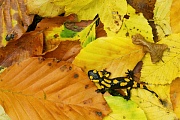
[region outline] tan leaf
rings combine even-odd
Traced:
[[[145,52],[149,52],[151,57],[151,61],[154,63],[159,62],[160,60],[164,61],[162,60],[163,52],[169,47],[165,44],[159,44],[151,43],[145,40],[145,39],[142,35],[138,34],[132,36],[132,41],[134,44],[144,46],[144,50]]]
[[[31,23],[34,15],[27,15],[27,11],[26,7],[25,0],[16,0],[18,1],[10,0],[3,0],[0,5],[0,35],[0,47],[4,46],[8,43],[7,42],[13,39],[17,39],[21,37],[26,31],[28,27]]]
[[[57,48],[54,50],[50,52],[48,52],[42,57],[49,58],[56,58],[56,59],[65,61],[72,62],[77,54],[80,52],[81,48],[80,42],[78,41],[61,41]]]
[[[16,62],[19,62],[33,56],[40,55],[42,54],[43,46],[43,36],[42,32],[33,31],[35,32],[30,32],[25,34],[20,38],[18,40],[9,42],[7,46],[2,48],[0,48],[0,66],[7,67],[11,65]]]
[[[102,95],[95,92],[96,88],[94,84],[90,81],[85,73],[79,68],[69,63],[62,61],[60,62],[53,59],[35,58],[31,58],[26,60],[21,63],[13,65],[4,71],[0,76],[0,86],[1,90],[0,94],[1,98],[0,103],[4,108],[6,113],[14,120],[18,119],[21,120],[33,120],[31,119],[40,120],[44,119],[51,120],[58,120],[56,119],[67,120],[69,119],[74,120],[83,120],[92,119],[92,118],[97,120],[108,114],[110,110],[102,96]]]

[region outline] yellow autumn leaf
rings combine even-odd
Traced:
[[[10,118],[5,112],[2,106],[0,106],[0,119],[3,120],[12,120]]]
[[[132,93],[131,97],[132,101],[133,101],[139,105],[140,107],[144,112],[148,120],[173,120],[177,119],[176,115],[174,113],[171,109],[169,109],[162,105],[158,98],[155,95],[148,91],[141,89],[132,89],[131,93]]]
[[[180,24],[176,24],[179,23],[180,19],[179,13],[180,9],[179,5],[180,7],[180,1],[178,0],[173,0],[172,5],[170,11],[170,22],[173,34],[174,33],[179,33],[180,31]]]
[[[51,120],[55,120],[60,119],[65,120],[69,119],[80,120],[84,120],[93,118],[99,120],[97,119],[102,119],[105,115],[109,114],[110,110],[102,96],[102,95],[95,92],[96,88],[94,84],[90,81],[85,73],[79,68],[69,63],[62,61],[58,61],[54,59],[34,58],[30,58],[20,63],[18,63],[8,68],[2,73],[0,75],[0,90],[1,88],[0,94],[1,98],[0,103],[3,107],[11,119],[16,120],[33,120],[31,119],[40,120],[44,119]]]
[[[88,25],[85,29],[78,33],[77,34],[75,38],[79,38],[81,43],[82,48],[83,47],[86,47],[87,44],[95,40],[96,35],[95,26],[96,25],[95,22],[97,21],[93,21],[90,25]]]
[[[126,0],[115,0],[107,1],[109,0],[104,1],[96,0],[74,0],[74,2],[73,0],[69,6],[68,4],[65,8],[66,14],[67,15],[74,13],[78,15],[79,20],[91,20],[98,14],[102,23],[104,24],[104,28],[108,34],[113,34],[117,33],[121,29],[122,23],[123,18],[127,11],[127,4]],[[122,6],[124,7],[119,7]]]
[[[156,0],[155,7],[153,13],[154,11],[154,15],[153,19],[155,23],[158,34],[158,38],[159,40],[166,36],[166,35],[170,35],[172,33],[170,25],[170,9],[172,2],[172,0]]]
[[[128,4],[127,10],[127,14],[123,21],[123,24],[121,29],[117,35],[117,36],[121,36],[130,37],[133,35],[138,34],[138,33],[145,37],[146,40],[150,42],[153,42],[152,28],[150,26],[148,22],[144,17],[142,14],[143,13],[136,14],[136,12],[134,8],[133,8],[129,5]]]
[[[142,47],[133,44],[130,38],[118,37],[101,37],[103,38],[99,38],[94,41],[90,43],[83,49],[80,52],[72,63],[84,69],[86,72],[91,69],[96,69],[98,70],[107,69],[107,71],[109,71],[113,73],[114,74],[110,77],[122,76],[126,74],[124,73],[127,72],[127,69],[133,69],[137,63],[138,62],[141,60],[144,55]]]
[[[124,119],[129,120],[137,120],[135,119],[143,120],[147,120],[146,116],[143,110],[134,102],[130,100],[128,101],[121,97],[113,96],[105,96],[105,99],[110,107],[112,111],[109,115],[104,118],[103,120],[120,120]]]
[[[180,50],[179,52],[180,46],[180,34],[173,34],[169,36],[165,38],[164,38],[159,42],[157,43],[162,44],[167,44],[168,46],[168,50],[165,51],[162,58],[163,61],[157,62],[159,63],[153,64],[151,61],[151,59],[149,54],[145,55],[145,59],[144,57],[143,62],[144,63],[142,68],[141,75],[141,81],[151,84],[170,84],[172,80],[173,80],[177,77],[180,76],[180,63],[179,65],[180,59]]]
[[[27,0],[27,6],[29,14],[37,14],[43,17],[54,17],[59,15],[65,12],[64,9],[66,4],[67,5],[72,1],[70,0],[65,0],[67,1],[61,0],[56,1],[52,0],[37,0],[39,1],[35,0]]]

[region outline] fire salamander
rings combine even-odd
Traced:
[[[105,70],[101,71],[93,70],[89,70],[88,73],[89,79],[95,83],[95,85],[99,88],[95,91],[97,92],[101,92],[103,94],[107,91],[109,91],[118,92],[115,90],[120,89],[126,89],[127,93],[127,95],[123,96],[125,99],[129,100],[131,95],[130,94],[131,89],[134,88],[139,88],[144,89],[154,94],[160,101],[162,104],[162,101],[157,94],[153,91],[149,90],[146,86],[142,84],[137,82],[133,79],[134,77],[133,71],[129,70],[128,71],[126,76],[124,77],[109,78],[111,74],[111,73]]]

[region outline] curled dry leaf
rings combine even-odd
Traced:
[[[0,4],[0,38],[0,47],[4,46],[8,43],[7,42],[11,40],[20,38],[26,31],[28,27],[31,23],[34,15],[27,15],[27,10],[25,2],[25,0],[16,0],[18,1],[10,0],[3,0]]]
[[[173,81],[172,82],[170,88],[171,100],[173,107],[173,109],[177,116],[180,118],[180,106],[179,108],[180,104],[180,101],[179,103],[180,99],[180,88],[179,90],[180,82],[180,78],[177,78]]]
[[[102,94],[95,93],[96,88],[94,84],[90,81],[85,73],[79,68],[69,63],[63,61],[59,62],[54,59],[34,58],[30,58],[18,64],[15,64],[4,71],[0,76],[0,97],[1,95],[0,103],[4,108],[6,113],[14,120],[33,120],[31,119],[40,120],[44,119],[51,120],[58,120],[56,119],[65,120],[87,120],[93,119],[97,120],[102,119],[105,115],[109,114],[110,110],[102,96]]]
[[[40,55],[42,54],[43,46],[43,36],[42,32],[38,32],[34,31],[36,32],[30,32],[25,34],[20,38],[18,40],[9,42],[7,46],[5,47],[0,48],[0,66],[7,67],[11,66],[13,63],[18,62],[19,62],[33,56]]]
[[[50,52],[48,52],[42,57],[49,58],[56,58],[56,59],[65,61],[72,62],[77,54],[80,52],[81,48],[80,42],[78,41],[61,41],[57,48],[54,50]]]
[[[140,45],[144,47],[144,52],[149,52],[150,54],[152,63],[155,63],[160,61],[160,60],[164,61],[162,60],[163,52],[169,47],[165,44],[159,44],[151,43],[145,40],[145,39],[142,35],[138,34],[134,35],[132,37],[132,42],[137,45]]]

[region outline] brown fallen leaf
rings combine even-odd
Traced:
[[[42,57],[49,58],[56,58],[56,59],[65,61],[72,62],[76,56],[80,51],[82,47],[81,46],[79,41],[61,41],[57,48],[54,50],[50,52],[48,52]]]
[[[33,31],[35,32],[30,32],[25,34],[20,38],[19,39],[14,41],[14,40],[9,42],[7,46],[0,48],[0,66],[4,67],[8,67],[15,63],[15,62],[19,62],[33,56],[40,55],[42,54],[43,46],[43,36],[42,32]]]
[[[177,78],[173,81],[172,82],[170,88],[170,94],[171,100],[173,107],[174,112],[175,112],[179,119],[180,117],[180,106],[179,108],[180,104],[180,88],[179,90],[180,82],[180,78]]]
[[[14,65],[6,69],[0,76],[0,97],[1,95],[0,103],[4,108],[6,113],[14,120],[33,120],[31,119],[40,120],[44,119],[49,120],[92,120],[90,119],[98,120],[102,119],[105,115],[109,114],[110,110],[106,102],[103,98],[101,94],[95,92],[96,88],[94,84],[90,81],[85,73],[79,68],[69,63],[63,61],[59,62],[54,59],[34,58],[30,58],[18,64],[14,64]]]
[[[133,44],[140,45],[144,47],[144,52],[149,52],[150,54],[152,63],[156,63],[160,61],[160,60],[163,61],[162,59],[163,53],[168,47],[166,44],[159,44],[151,43],[145,40],[145,39],[142,35],[138,34],[132,36],[132,40]]]
[[[27,8],[25,2],[25,0],[16,0],[18,1],[10,0],[2,0],[0,3],[0,37],[0,47],[2,47],[6,45],[8,41],[13,40],[15,40],[21,37],[26,31],[28,27],[32,22],[33,20],[33,16],[35,15],[28,15],[27,12]]]
[[[43,30],[43,32],[44,36],[47,36],[48,32],[49,31],[53,31],[54,28],[58,28],[64,24],[64,22],[73,22],[77,21],[77,15],[73,14],[70,15],[66,17],[60,16],[59,16],[51,18],[46,18],[41,20],[37,25],[36,30]],[[43,52],[48,52],[53,50],[57,48],[61,40],[57,39],[54,39],[46,40],[46,37],[45,38],[44,47],[43,51],[44,50]],[[59,33],[57,32],[58,33],[54,33],[54,38],[58,38],[59,37]]]
[[[37,25],[36,30],[50,30],[54,27],[59,27],[65,23],[63,22],[70,21],[77,21],[77,15],[73,14],[70,15],[66,17],[60,16],[59,16],[51,18],[46,18],[41,20]]]
[[[104,25],[101,21],[100,24],[97,26],[96,31],[96,38],[103,37],[107,37],[107,33],[106,32],[104,29]]]

